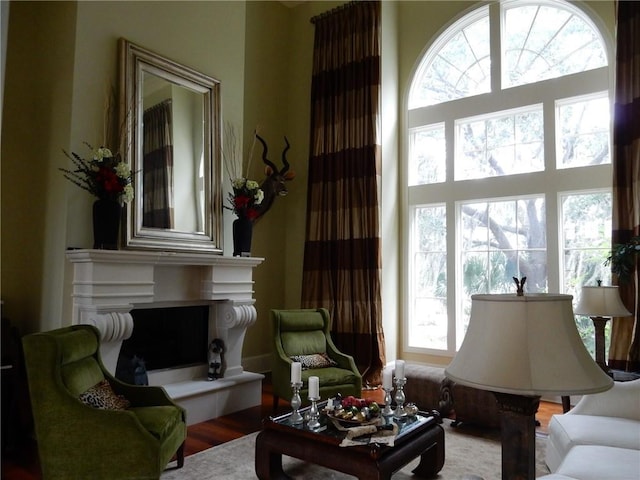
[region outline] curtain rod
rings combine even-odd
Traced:
[[[339,12],[348,8],[358,3],[358,0],[352,0],[352,1],[336,7],[328,11],[315,16],[310,19],[310,22],[313,24],[324,18]]]

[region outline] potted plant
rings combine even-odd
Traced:
[[[619,280],[624,283],[629,279],[631,272],[633,272],[637,254],[640,253],[640,236],[634,236],[629,242],[620,244],[615,244],[612,249],[611,254],[607,259],[605,265],[611,265],[611,271],[618,276]]]

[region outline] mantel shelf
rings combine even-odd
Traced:
[[[65,254],[71,263],[124,263],[128,264],[206,266],[256,267],[263,262],[265,258],[255,257],[234,257],[208,253],[196,252],[148,251],[126,250],[73,249],[69,249]]]

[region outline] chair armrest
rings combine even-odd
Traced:
[[[566,414],[592,415],[625,418],[636,420],[640,420],[640,379],[627,382],[614,382],[614,386],[609,390],[601,393],[583,396],[577,404]]]
[[[332,359],[337,362],[339,367],[347,370],[351,370],[354,374],[359,380],[358,389],[362,389],[362,376],[358,369],[354,359],[352,356],[339,351],[331,339],[327,336],[327,352]]]
[[[134,385],[123,382],[105,372],[105,374],[115,393],[119,395],[123,395],[126,399],[130,401],[133,407],[150,406],[174,406],[182,408],[173,401],[164,388],[160,386]]]
[[[339,367],[345,369],[353,370],[354,372],[358,372],[355,362],[353,357],[338,350],[331,337],[327,336],[326,339],[326,349],[328,354],[333,360],[337,362]]]
[[[353,357],[349,355],[333,349],[328,347],[327,352],[329,357],[338,363],[338,367],[356,372],[358,371]]]

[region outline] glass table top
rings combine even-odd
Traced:
[[[317,404],[320,411],[319,421],[320,427],[313,429],[308,428],[306,419],[302,423],[294,424],[291,421],[292,414],[288,413],[277,417],[271,417],[269,420],[281,426],[287,427],[340,439],[345,436],[345,430],[340,430],[334,425],[334,420],[327,416],[323,410],[327,401]],[[381,417],[380,425],[382,425],[394,423],[398,425],[398,433],[396,438],[399,439],[410,432],[424,425],[440,423],[439,417],[437,413],[419,412],[413,416],[406,416],[399,420],[392,417]],[[300,414],[305,418],[311,407],[306,407],[299,410]]]

